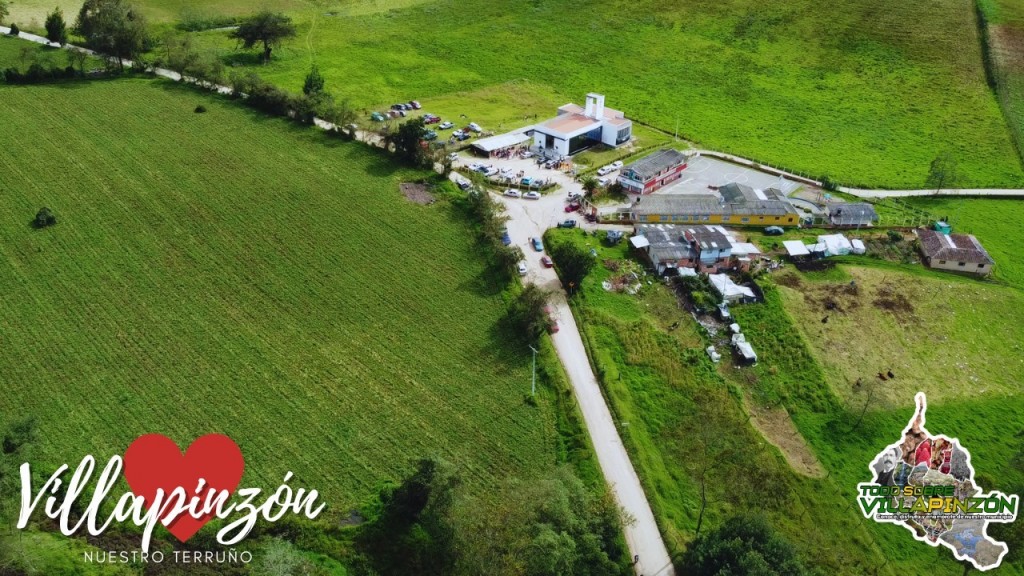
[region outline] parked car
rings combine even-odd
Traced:
[[[569,219],[558,223],[557,226],[559,228],[573,228],[577,227],[577,221],[573,219]]]
[[[457,186],[464,191],[469,189],[472,185],[470,181],[464,178],[460,177],[456,181]]]
[[[610,166],[605,166],[600,168],[596,173],[600,176],[604,176],[614,171],[616,169]]]
[[[610,166],[615,170],[621,169],[623,165],[623,161],[616,161],[609,165]]]
[[[785,233],[785,230],[783,228],[776,226],[769,226],[764,229],[764,232],[766,235],[773,236],[781,235]]]
[[[469,130],[478,133],[482,132],[482,128],[477,124],[473,122],[470,122],[468,126]]]
[[[521,181],[522,185],[526,186],[530,186],[534,180],[530,177],[524,177]]]
[[[449,161],[453,162],[457,161],[459,157],[457,152],[451,152],[447,157]]]
[[[393,110],[403,110],[405,105],[404,104],[396,103],[391,106],[392,111]]]
[[[389,118],[396,118],[400,117],[400,112],[402,111],[396,110],[389,110],[387,113]]]
[[[424,123],[427,124],[433,124],[441,122],[441,118],[437,116],[428,113],[423,115]]]
[[[504,196],[512,198],[520,198],[521,195],[519,191],[514,189],[506,189],[503,194]]]
[[[544,308],[545,313],[548,318],[549,322],[548,329],[550,333],[557,333],[559,329],[558,323],[554,316],[554,308],[550,305],[546,305]]]
[[[526,159],[532,157],[534,154],[530,151],[526,150],[528,151],[524,151],[520,154],[521,158]]]
[[[503,231],[502,241],[503,245],[508,246],[512,244],[512,241],[508,232],[506,228]]]
[[[580,204],[577,202],[572,202],[565,207],[564,211],[567,213],[574,212],[580,209]]]
[[[583,194],[576,192],[571,192],[573,193],[569,193],[567,197],[567,201],[571,202],[579,199],[583,197]]]
[[[539,192],[535,191],[530,191],[523,195],[524,200],[525,199],[538,200],[541,198],[541,194]]]
[[[455,125],[452,122],[448,121],[443,121],[438,127],[439,129],[446,130],[451,128]]]
[[[431,141],[437,139],[438,136],[436,132],[432,130],[427,130],[424,135],[423,138],[424,140]]]
[[[418,101],[414,100],[408,103],[409,106],[413,109],[417,110],[421,109],[421,105]]]
[[[517,266],[519,274],[524,277],[527,273],[527,265],[526,261],[520,261]]]
[[[380,122],[386,120],[387,116],[386,115],[379,112],[372,112],[370,116],[371,120]]]
[[[610,183],[610,179],[608,178],[602,177],[597,179],[598,186],[605,187]]]
[[[553,266],[553,262],[549,256],[546,255],[542,256],[541,261],[542,265],[547,268],[552,268]]]
[[[543,252],[543,246],[540,238],[532,237],[534,238],[530,238],[530,241],[534,250],[538,252]]]
[[[471,138],[470,134],[469,134],[465,132],[461,132],[458,134],[453,134],[454,137],[459,141],[463,141],[468,139]]]
[[[499,173],[499,169],[492,166],[491,166],[486,169],[485,175],[489,177],[493,177],[497,175]]]

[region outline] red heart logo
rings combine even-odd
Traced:
[[[206,481],[199,495],[201,508],[210,489],[234,493],[240,482],[244,468],[244,458],[237,444],[227,436],[219,434],[209,434],[196,439],[183,455],[175,442],[162,434],[148,434],[139,437],[128,448],[124,457],[124,476],[132,491],[137,496],[143,498],[147,509],[153,505],[158,489],[163,489],[164,503],[175,488],[181,487],[186,493],[186,504],[194,495],[200,479]],[[166,528],[182,542],[187,541],[214,516],[213,511],[197,519],[186,512],[181,514]],[[161,521],[171,514],[169,510]]]

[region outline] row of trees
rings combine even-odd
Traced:
[[[458,478],[446,463],[427,459],[418,462],[414,472],[399,485],[386,487],[380,494],[380,505],[371,521],[362,527],[356,539],[357,558],[355,569],[356,574],[403,575],[464,575],[489,574],[498,576],[568,574],[583,576],[611,576],[623,573],[626,553],[621,543],[622,515],[610,494],[594,494],[566,466],[529,482],[511,480],[485,499],[466,495]]]

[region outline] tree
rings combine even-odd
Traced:
[[[86,0],[79,13],[75,26],[75,31],[86,39],[86,44],[93,49],[116,59],[119,69],[124,70],[123,59],[135,59],[149,47],[150,39],[144,16],[134,7],[123,0]]]
[[[495,497],[485,500],[465,499],[453,506],[453,521],[459,554],[455,574],[487,574],[493,576],[570,574],[582,576],[609,576],[624,573],[625,550],[619,544],[623,521],[621,511],[610,494],[601,494],[588,490],[566,465],[540,477],[526,481],[510,480],[503,485]]]
[[[410,164],[418,166],[422,164],[426,156],[422,144],[426,130],[423,118],[414,118],[401,124],[396,132],[390,134],[389,144],[394,146],[395,153],[402,159]]]
[[[948,152],[944,152],[935,158],[931,163],[926,183],[929,188],[935,188],[937,195],[943,188],[955,188],[958,180],[958,169],[957,162],[954,156]]]
[[[583,180],[582,185],[583,190],[589,195],[593,195],[594,191],[598,189],[599,184],[596,178],[592,176],[588,176]]]
[[[440,575],[451,574],[455,556],[454,537],[449,511],[455,499],[459,480],[445,463],[431,459],[423,459],[416,463],[414,472],[397,486],[387,486],[380,493],[380,511],[376,518],[362,529],[356,538],[356,548],[367,557],[374,571],[382,576],[404,574]]]
[[[310,71],[306,76],[303,88],[303,93],[308,96],[310,96],[321,93],[323,91],[325,83],[323,76],[320,74],[317,65],[313,64]]]
[[[47,15],[45,22],[46,36],[49,41],[63,46],[67,41],[67,35],[66,24],[64,19],[62,10],[58,7],[52,12]]]
[[[689,573],[699,576],[720,576],[741,574],[763,576],[799,576],[809,573],[798,559],[791,544],[775,532],[762,515],[743,515],[732,517],[716,530],[697,538],[685,552],[682,563],[689,568]]]
[[[509,317],[514,328],[525,336],[528,341],[536,341],[549,326],[549,320],[545,311],[545,307],[549,298],[550,294],[546,291],[533,284],[528,284],[510,306]]]
[[[43,207],[37,213],[33,221],[33,226],[40,229],[57,224],[57,220],[55,216],[49,208]]]
[[[0,24],[6,19],[10,12],[10,2],[7,0],[0,0]]]
[[[549,249],[552,259],[558,268],[563,285],[568,288],[579,287],[584,278],[592,271],[596,263],[596,259],[586,250],[573,242],[566,241],[552,244]]]
[[[84,65],[88,61],[89,55],[85,52],[74,49],[70,49],[66,51],[67,60],[70,66],[78,68],[80,74],[85,75]]]
[[[296,29],[290,17],[280,13],[276,13],[265,10],[243,20],[237,29],[233,30],[229,37],[237,40],[244,49],[250,49],[261,43],[263,47],[263,59],[265,63],[270,61],[273,48],[278,47],[282,40],[296,36]]]

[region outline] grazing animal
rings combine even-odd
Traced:
[[[894,373],[890,370],[887,373],[887,374],[890,379],[894,379],[895,377]]]
[[[877,375],[880,380],[884,381],[888,380],[888,379],[885,374],[884,374],[880,372]]]

